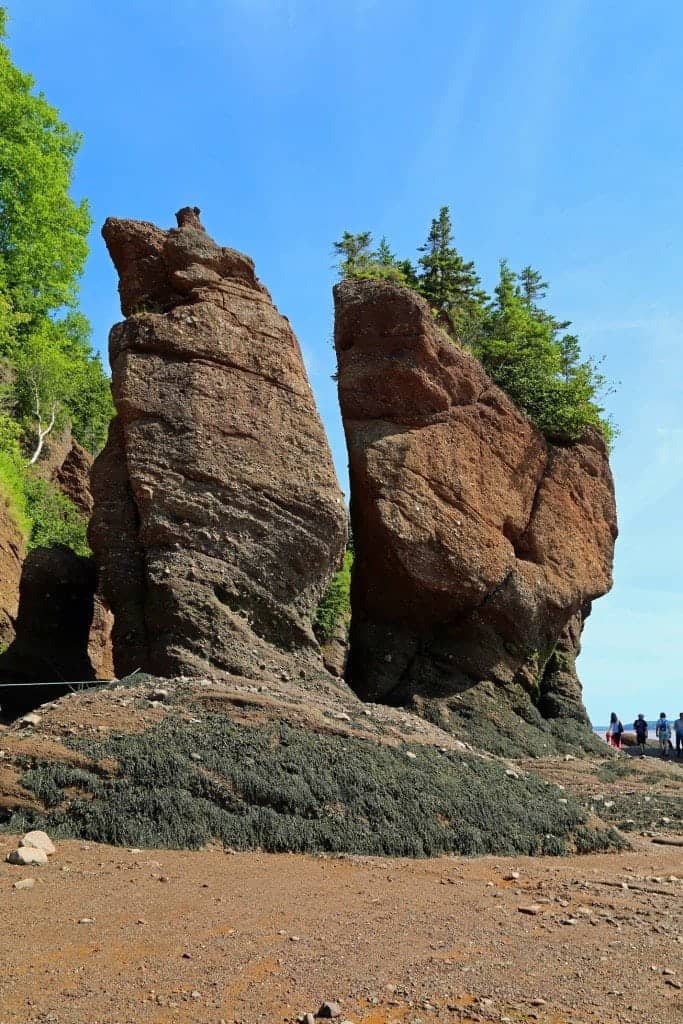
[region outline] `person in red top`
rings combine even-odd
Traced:
[[[621,749],[621,738],[624,731],[623,725],[615,712],[612,712],[610,718],[610,724],[607,733],[607,740],[615,749]]]

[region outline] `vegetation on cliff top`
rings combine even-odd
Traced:
[[[616,432],[600,401],[609,389],[605,378],[593,359],[582,359],[578,336],[568,333],[569,321],[559,321],[540,305],[549,287],[539,272],[528,265],[517,273],[502,259],[493,299],[483,289],[473,262],[466,262],[453,244],[453,230],[448,207],[443,207],[433,222],[416,264],[395,256],[385,238],[373,249],[371,232],[345,233],[334,245],[342,279],[386,279],[415,290],[426,299],[438,324],[453,338],[466,345],[481,362],[489,375],[512,398],[552,443],[578,442],[587,427],[597,427],[610,446]]]
[[[21,529],[28,534],[30,544],[59,542],[73,535],[75,508],[50,485],[40,481],[30,466],[40,467],[47,438],[70,425],[75,437],[93,453],[102,445],[112,409],[109,387],[101,362],[90,346],[88,321],[77,311],[77,285],[87,254],[87,235],[92,223],[86,201],[75,202],[70,195],[74,159],[82,140],[62,122],[58,113],[34,87],[34,79],[13,66],[8,48],[0,42],[0,492]],[[6,11],[0,6],[0,41],[5,35]],[[75,544],[81,544],[85,532],[79,527]]]

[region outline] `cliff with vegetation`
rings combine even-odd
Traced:
[[[349,454],[352,531],[297,340],[246,255],[212,241],[193,206],[180,209],[174,229],[110,217],[102,233],[117,270],[123,319],[109,334],[113,396],[77,302],[77,285],[87,252],[88,208],[70,196],[73,161],[80,141],[0,48],[0,682],[51,682],[119,676],[123,683],[110,693],[64,698],[10,732],[0,774],[0,821],[11,827],[45,824],[66,834],[111,842],[201,845],[216,837],[233,846],[393,854],[565,852],[609,847],[621,841],[544,783],[509,766],[502,757],[590,749],[593,743],[575,665],[590,604],[610,588],[616,516],[608,453],[614,430],[601,405],[605,382],[595,363],[582,358],[577,338],[542,305],[547,285],[531,266],[515,274],[503,261],[493,297],[454,247],[449,211],[442,207],[415,262],[395,257],[385,239],[373,250],[370,233],[344,235],[336,245],[343,280],[335,290],[335,333],[340,401]]]
[[[553,445],[486,373],[483,364],[436,325],[427,302],[414,291],[390,280],[351,279],[335,288],[339,396],[349,452],[352,528],[355,552],[351,593],[351,623],[348,682],[365,699],[409,706],[481,746],[511,752],[521,748],[537,753],[556,748],[556,740],[592,744],[579,687],[570,693],[550,667],[559,657],[558,642],[578,644],[578,635],[566,631],[590,602],[609,591],[616,527],[614,492],[605,442],[597,428],[587,426],[579,440]]]

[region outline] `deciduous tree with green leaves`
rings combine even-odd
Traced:
[[[24,519],[30,504],[36,516],[51,503],[45,493],[39,502],[17,499],[19,481],[24,480],[25,496],[37,492],[30,466],[39,466],[49,434],[69,423],[75,436],[95,454],[103,442],[113,410],[108,382],[98,356],[91,350],[88,321],[77,311],[78,283],[88,253],[87,240],[91,219],[86,200],[76,201],[70,196],[74,160],[82,139],[63,122],[58,112],[35,87],[34,79],[14,65],[5,42],[6,10],[0,6],[0,417],[0,483],[6,494],[13,493],[18,519]],[[64,512],[59,502],[51,502],[53,511]],[[51,531],[40,529],[42,542]]]

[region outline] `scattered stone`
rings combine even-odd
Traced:
[[[512,769],[509,768],[505,770],[505,775],[510,778],[517,779],[519,779],[519,774]]]
[[[91,918],[87,917],[84,917],[78,920],[78,924],[83,925],[87,925],[94,924],[95,920]]]
[[[166,689],[158,688],[152,691],[148,699],[152,702],[163,702],[167,700],[170,692]]]
[[[331,1002],[325,1001],[321,1006],[316,1015],[318,1018],[329,1019],[333,1019],[341,1016],[341,1007],[335,1002]]]
[[[406,757],[412,760],[416,760],[417,759],[417,755],[415,753],[411,751],[407,751],[406,753]]]
[[[508,872],[504,877],[504,881],[514,881],[519,880],[520,876],[520,872],[515,870]]]
[[[520,913],[531,916],[537,916],[541,911],[541,906],[537,904],[528,905],[520,906],[517,908]]]
[[[44,831],[35,830],[26,833],[20,842],[20,847],[29,847],[42,850],[49,856],[55,853],[56,849],[53,843],[49,837]]]
[[[47,854],[44,850],[29,846],[21,847],[7,855],[6,861],[11,864],[27,866],[42,866],[48,864],[48,858]]]
[[[30,712],[21,717],[18,721],[18,725],[23,728],[38,726],[42,720],[41,716],[34,712]]]
[[[538,997],[531,1000],[530,1003],[531,1006],[536,1006],[538,1007],[547,1005],[546,1001],[542,998]]]
[[[32,878],[26,878],[15,882],[12,887],[17,890],[25,890],[32,889],[35,885],[35,880]]]

